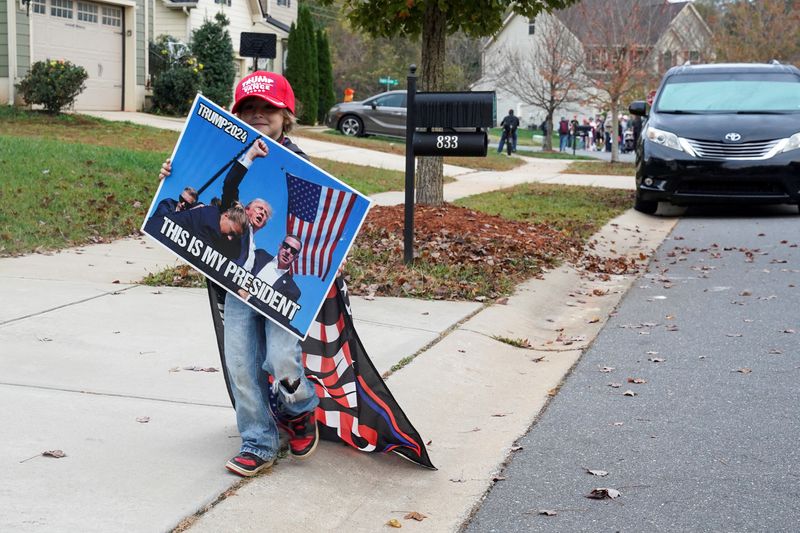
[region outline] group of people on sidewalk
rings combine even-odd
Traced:
[[[616,137],[611,134],[613,128],[611,119],[603,115],[584,119],[580,122],[576,114],[571,121],[562,115],[555,128],[559,135],[559,151],[565,152],[573,148],[592,151],[612,151],[612,143],[616,143],[622,153],[633,151],[642,129],[642,122],[640,117],[636,117],[632,120],[626,115],[620,114],[618,118],[618,129]],[[513,109],[509,109],[508,113],[499,124],[502,129],[501,137],[497,147],[497,153],[502,153],[505,145],[508,155],[517,151],[517,132],[520,122]],[[545,136],[548,135],[549,126],[546,119],[539,126]]]
[[[632,152],[641,133],[642,123],[640,116],[630,120],[628,116],[620,114],[618,118],[617,136],[612,135],[613,125],[611,118],[604,115],[588,118],[584,118],[579,122],[577,115],[573,116],[572,120],[568,120],[565,116],[561,116],[557,126],[559,137],[559,151],[564,152],[572,148],[591,151],[601,151],[612,152],[612,142],[617,144],[621,153]]]

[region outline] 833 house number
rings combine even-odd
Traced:
[[[436,146],[437,149],[454,149],[458,148],[458,136],[454,135],[442,135],[438,136],[437,135]]]

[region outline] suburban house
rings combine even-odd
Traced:
[[[32,63],[43,59],[67,60],[84,67],[89,75],[84,92],[77,98],[75,110],[140,110],[144,107],[149,77],[149,42],[161,35],[168,34],[184,42],[189,42],[193,31],[221,10],[232,23],[228,27],[234,49],[238,78],[252,68],[253,59],[239,56],[240,34],[244,32],[276,34],[276,59],[259,62],[260,67],[282,72],[289,29],[297,17],[297,0],[105,0],[101,2],[78,0],[0,0],[0,104],[23,103],[14,85],[24,77]]]
[[[574,44],[580,55],[581,71],[596,73],[603,68],[603,62],[622,45],[633,53],[646,55],[648,68],[656,82],[669,67],[689,61],[707,61],[713,59],[710,49],[712,31],[691,2],[668,2],[664,0],[585,0],[567,9],[541,14],[533,20],[513,13],[508,14],[501,31],[484,41],[482,53],[482,78],[472,86],[474,90],[495,90],[497,95],[498,120],[505,115],[508,109],[513,109],[524,127],[537,127],[546,116],[542,108],[527,103],[509,87],[509,69],[514,65],[507,60],[510,54],[518,57],[527,56],[529,63],[536,64],[536,56],[547,53],[548,47],[554,46],[546,37],[563,32]],[[592,106],[586,96],[595,90],[589,77],[575,74],[584,95],[567,100],[554,114],[556,120],[561,116],[581,118],[595,116],[603,111]],[[532,68],[528,68],[532,77],[537,75]],[[623,41],[618,36],[624,32],[626,37]]]

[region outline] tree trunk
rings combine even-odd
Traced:
[[[545,128],[546,128],[543,132],[543,142],[542,151],[552,151],[552,133],[553,123],[552,114],[548,114],[544,122],[546,123]]]
[[[444,84],[445,40],[446,34],[446,14],[440,10],[437,2],[428,2],[423,26],[421,64],[422,63],[420,84],[423,91],[440,91]],[[417,191],[416,202],[422,205],[441,205],[443,201],[443,157],[419,157],[416,172]]]

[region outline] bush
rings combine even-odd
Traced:
[[[41,104],[48,113],[57,114],[64,108],[73,106],[75,98],[86,88],[84,83],[88,78],[88,74],[82,66],[76,65],[68,61],[46,59],[48,60],[35,62],[23,80],[16,86],[28,104]]]
[[[202,91],[203,95],[222,107],[228,107],[232,101],[233,86],[236,74],[233,59],[234,51],[230,35],[227,29],[230,20],[221,12],[215,16],[214,21],[206,20],[201,27],[193,32],[192,45],[192,50],[200,63],[204,65]]]
[[[155,43],[151,43],[151,56],[163,57],[164,61],[160,66],[158,74],[154,76],[153,86],[153,108],[157,111],[165,114],[182,116],[188,113],[196,94],[200,90],[203,78],[202,74],[203,66],[189,52],[186,46],[170,36],[160,36]]]

